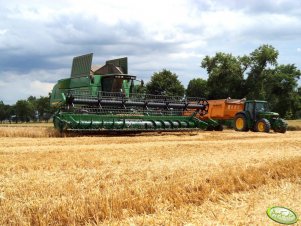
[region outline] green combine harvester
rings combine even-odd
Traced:
[[[93,53],[73,58],[72,70],[70,78],[59,80],[52,90],[50,104],[58,108],[53,118],[54,125],[60,132],[69,131],[171,131],[201,129],[206,129],[209,124],[196,117],[207,114],[209,106],[208,102],[204,99],[196,98],[171,97],[162,95],[151,95],[143,93],[143,81],[138,81],[135,76],[128,74],[127,58],[122,58],[108,61],[102,66],[92,66],[92,61]],[[194,109],[190,116],[182,114],[189,109]]]

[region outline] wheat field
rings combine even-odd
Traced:
[[[0,225],[273,225],[277,225],[267,217],[265,212],[268,207],[277,205],[289,207],[301,216],[301,131],[290,131],[285,134],[269,133],[255,133],[251,132],[241,133],[229,130],[221,132],[159,133],[140,134],[135,136],[84,136],[60,137],[50,126],[30,127],[0,127]]]

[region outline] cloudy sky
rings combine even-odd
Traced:
[[[25,99],[31,95],[39,96],[48,94],[57,80],[70,76],[72,57],[92,52],[94,55],[93,64],[101,64],[108,59],[127,56],[129,61],[129,73],[135,75],[139,78],[148,81],[153,72],[166,68],[178,74],[181,81],[186,86],[190,79],[197,77],[207,78],[207,74],[200,66],[202,58],[207,55],[212,55],[220,51],[240,55],[247,54],[263,44],[272,44],[279,52],[279,64],[294,63],[301,70],[301,1],[295,0],[198,0],[154,0],[150,1],[136,0],[76,0],[45,1],[35,0],[0,0],[0,99],[7,104],[13,104],[19,99]]]

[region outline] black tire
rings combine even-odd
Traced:
[[[274,128],[274,132],[285,133],[287,130],[287,123],[282,119],[277,119],[281,121],[281,123],[280,127],[278,127]]]
[[[215,126],[214,129],[216,131],[223,131],[223,126],[219,124],[220,125]]]
[[[214,129],[215,128],[211,125],[208,125],[206,129],[206,131],[213,131]]]
[[[274,130],[276,132],[282,133],[286,133],[287,129],[288,128],[283,127],[285,128],[281,128],[276,131]]]
[[[259,120],[258,120],[255,125],[255,131],[258,132],[264,132],[269,133],[271,128],[270,122],[267,119],[263,118]]]
[[[237,131],[241,131],[245,132],[248,131],[247,121],[246,117],[242,114],[237,114],[234,119],[234,129]]]

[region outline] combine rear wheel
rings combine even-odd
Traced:
[[[246,117],[242,114],[237,114],[234,119],[234,129],[237,131],[248,131],[247,122],[247,121]]]
[[[269,121],[267,119],[263,118],[264,119],[261,119],[256,122],[255,129],[256,132],[264,132],[269,133],[270,131],[271,126]]]

